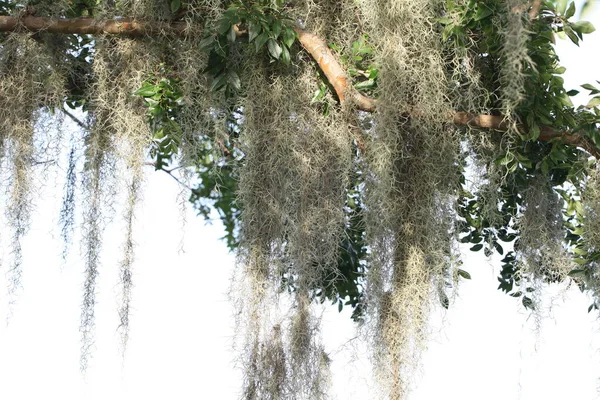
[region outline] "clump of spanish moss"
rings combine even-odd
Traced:
[[[502,113],[510,121],[514,123],[514,114],[516,109],[525,97],[526,93],[524,93],[526,69],[535,66],[529,55],[527,45],[530,33],[527,29],[528,18],[526,13],[522,12],[528,8],[530,2],[524,0],[511,0],[506,2],[506,6],[505,21],[498,22],[503,25],[504,41],[502,50],[503,64],[501,68],[500,81],[502,89],[500,95],[502,103]]]
[[[86,262],[86,274],[81,328],[83,336],[82,369],[86,367],[89,347],[93,342],[95,291],[95,283],[98,273],[102,235],[106,219],[111,217],[114,211],[109,206],[117,188],[127,187],[125,219],[127,229],[121,268],[122,304],[119,311],[123,344],[127,342],[128,316],[131,286],[131,268],[133,260],[133,244],[132,233],[135,207],[140,197],[140,187],[144,179],[142,169],[145,162],[145,152],[153,138],[146,120],[146,112],[141,98],[131,96],[160,63],[156,47],[147,42],[121,38],[117,39],[107,38],[98,42],[93,68],[96,77],[91,106],[94,111],[95,119],[90,120],[90,130],[85,139],[86,163],[83,174],[84,204],[84,251]],[[117,177],[121,177],[124,181],[116,181]]]
[[[261,61],[249,63],[243,69],[243,81],[247,83],[243,101],[245,128],[241,139],[244,145],[244,166],[241,172],[238,197],[242,206],[241,247],[240,265],[245,282],[252,282],[244,296],[240,313],[245,316],[245,354],[242,360],[247,370],[246,398],[285,398],[285,393],[295,393],[300,398],[318,399],[325,396],[323,370],[325,365],[323,353],[318,344],[318,319],[312,315],[311,299],[315,290],[322,287],[327,277],[334,274],[345,220],[343,210],[349,173],[352,166],[352,140],[342,110],[331,107],[328,115],[324,115],[323,110],[311,104],[311,86],[316,89],[315,72],[304,59],[298,59],[299,66],[275,68]],[[281,383],[267,388],[257,383],[255,376],[264,376],[272,367],[261,349],[275,340],[281,340],[284,360],[280,369]],[[282,282],[293,282],[298,289],[291,299],[277,295]],[[291,320],[278,320],[290,306]],[[271,333],[274,325],[282,330],[281,339]]]
[[[20,285],[22,256],[21,249],[21,241],[28,229],[30,221],[30,214],[33,208],[32,197],[35,185],[33,171],[38,151],[36,147],[36,124],[42,114],[37,105],[41,104],[51,107],[60,107],[64,91],[64,80],[54,69],[43,67],[56,65],[56,61],[44,45],[28,36],[9,36],[2,44],[0,60],[0,135],[1,147],[3,151],[2,160],[10,171],[8,177],[8,201],[5,213],[12,235],[11,241],[12,259],[9,268],[9,293],[12,298]]]
[[[591,169],[587,180],[584,189],[581,194],[581,198],[583,217],[583,231],[581,236],[584,240],[584,249],[590,254],[600,251],[600,171],[597,167]],[[597,261],[591,261],[588,270],[584,283],[591,292],[596,306],[600,306],[600,275]]]
[[[519,238],[515,248],[519,265],[520,290],[532,293],[534,303],[531,305],[534,309],[539,308],[536,299],[540,295],[542,283],[562,281],[573,267],[572,261],[563,246],[563,240],[566,233],[564,228],[562,199],[552,188],[546,176],[534,176],[525,192],[523,210],[518,222]]]
[[[428,313],[441,291],[453,259],[453,248],[451,235],[454,211],[451,205],[458,182],[456,158],[461,151],[457,133],[444,122],[451,108],[448,98],[448,84],[444,68],[443,50],[438,34],[431,26],[443,2],[423,0],[382,2],[366,1],[359,2],[369,28],[369,34],[375,44],[380,68],[377,112],[374,119],[373,139],[367,157],[369,171],[366,192],[366,229],[372,252],[366,290],[366,332],[373,347],[373,359],[382,389],[382,398],[404,399],[410,387],[410,376],[426,343]]]

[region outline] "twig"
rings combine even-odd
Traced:
[[[151,166],[158,170],[162,171],[166,173],[170,176],[179,184],[185,188],[191,191],[195,190],[192,188],[173,174],[173,171],[185,167],[179,166],[181,167],[175,167],[171,169],[166,169],[161,167],[159,168],[156,167],[156,163],[154,162],[148,161],[150,162],[145,162],[144,165]]]
[[[70,112],[63,106],[62,112],[66,115],[78,125],[85,130],[90,131],[90,127],[88,126],[80,120]]]

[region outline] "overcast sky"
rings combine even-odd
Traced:
[[[182,215],[176,198],[180,188],[165,174],[148,171],[144,202],[139,210],[135,227],[136,253],[130,341],[125,360],[120,359],[117,325],[118,263],[124,228],[118,220],[106,230],[98,290],[96,343],[90,368],[84,378],[79,371],[79,322],[84,266],[78,255],[78,244],[74,244],[69,258],[63,264],[60,257],[62,246],[57,228],[62,182],[58,176],[44,177],[51,184],[39,187],[31,232],[24,240],[23,287],[8,324],[0,324],[0,399],[179,399],[236,399],[241,385],[239,372],[234,369],[231,347],[232,327],[231,309],[226,296],[235,260],[218,238],[224,234],[219,222],[208,225],[186,204]],[[462,284],[459,297],[448,310],[433,313],[431,341],[410,400],[425,400],[441,398],[472,400],[520,399],[531,400],[597,399],[600,382],[600,333],[596,315],[586,313],[591,300],[574,288],[555,290],[547,296],[554,304],[536,335],[534,320],[519,306],[518,301],[497,291],[497,259],[488,260],[480,255],[467,254],[465,268],[473,279]],[[334,306],[324,313],[324,335],[327,348],[334,361],[334,396],[340,399],[368,399],[370,381],[367,362],[357,341],[348,342],[355,334],[348,313],[338,314]],[[566,77],[567,90],[599,78],[600,34],[596,33],[586,38],[579,49],[569,43],[559,44],[562,62],[568,69]],[[0,320],[8,314],[5,282],[0,279]],[[3,228],[0,232],[4,262],[9,259],[6,247],[8,232]],[[600,11],[590,19],[600,28]],[[183,214],[188,219],[185,225],[180,221]]]

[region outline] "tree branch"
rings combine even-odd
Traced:
[[[531,8],[529,11],[529,18],[532,20],[536,18],[540,10],[542,3],[542,1],[540,0],[533,0],[532,3]]]
[[[154,167],[156,171],[157,170],[163,171],[173,178],[178,184],[187,189],[191,191],[193,191],[193,189],[188,185],[176,176],[173,172],[174,171],[181,168],[186,168],[184,167],[175,167],[171,169],[166,169],[162,167],[158,168],[156,163],[151,161],[149,161],[144,163],[144,165]]]
[[[28,16],[21,17],[0,16],[0,32],[26,31],[31,32],[43,32],[65,34],[107,34],[140,36],[162,34],[171,34],[181,36],[189,35],[193,31],[190,25],[185,22],[145,22],[126,18],[109,20],[97,20],[89,18],[63,19]],[[377,108],[377,101],[359,93],[353,88],[349,79],[341,65],[324,40],[313,34],[299,28],[295,28],[300,43],[303,47],[314,59],[335,91],[341,103],[349,101],[359,110],[367,112],[375,112]],[[600,160],[600,149],[593,144],[590,139],[576,132],[570,132],[558,131],[551,127],[542,126],[539,140],[545,141],[559,139],[566,143],[583,149]],[[506,131],[508,127],[502,116],[482,115],[476,115],[463,112],[457,112],[449,117],[448,121],[458,125],[468,126]],[[530,11],[537,15],[538,1],[533,1]],[[238,35],[244,34],[239,30]]]
[[[80,120],[70,112],[63,106],[62,112],[66,115],[79,126],[83,129],[87,131],[90,131],[90,127],[88,127],[85,123]]]
[[[135,20],[128,18],[99,20],[90,18],[75,18],[71,19],[36,17],[28,15],[23,17],[4,16],[0,16],[0,32],[26,31],[34,33],[41,32],[64,34],[107,34],[141,36],[163,34],[169,34],[183,36],[190,34],[190,30],[191,26],[184,22],[159,22],[155,21],[149,22]]]

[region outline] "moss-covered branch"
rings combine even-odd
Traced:
[[[17,32],[21,31],[36,32],[44,32],[62,34],[107,34],[141,36],[161,34],[188,35],[193,31],[188,23],[182,22],[173,22],[139,21],[126,18],[120,19],[108,19],[100,20],[88,18],[63,19],[28,16],[22,17],[0,16],[0,32]],[[299,28],[295,28],[300,43],[303,47],[314,59],[335,91],[341,102],[351,101],[357,109],[368,112],[375,112],[377,107],[376,100],[358,93],[353,87],[348,76],[337,59],[324,40],[313,34]],[[559,138],[569,145],[580,147],[595,157],[600,159],[600,150],[586,137],[576,132],[568,132],[560,131],[548,126],[542,126],[539,140],[547,141]],[[459,111],[449,117],[449,121],[455,124],[502,131],[508,129],[502,116],[477,115]],[[243,35],[244,31],[236,30],[237,35]]]
[[[179,35],[184,35],[190,33],[190,26],[184,22],[158,22],[140,21],[127,18],[115,19],[103,19],[81,18],[66,19],[62,18],[50,18],[30,16],[19,17],[7,16],[0,16],[0,32],[15,32],[24,31],[36,33],[43,32],[61,34],[112,34],[119,35],[124,34],[134,36],[156,35],[161,33]]]

